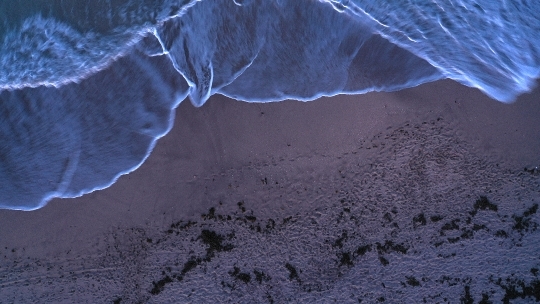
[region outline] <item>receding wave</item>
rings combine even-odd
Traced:
[[[108,186],[121,175],[136,169],[148,155],[157,139],[167,133],[172,125],[174,109],[186,95],[188,87],[185,81],[170,71],[170,64],[160,57],[147,57],[136,51],[122,58],[110,68],[92,76],[79,84],[75,83],[56,88],[50,86],[0,92],[2,122],[0,128],[2,143],[0,147],[0,183],[2,187],[0,193],[0,204],[1,208],[28,210],[40,208],[52,197],[75,197]]]
[[[0,2],[0,102],[0,208],[26,210],[38,209],[55,197],[75,197],[109,186],[121,175],[136,169],[147,157],[158,139],[171,129],[174,110],[187,95],[195,106],[201,106],[214,93],[249,102],[267,102],[287,99],[308,100],[340,94],[359,94],[372,91],[393,91],[444,78],[452,78],[466,85],[478,88],[494,99],[509,102],[530,89],[540,74],[540,21],[534,12],[540,11],[540,3],[533,1],[508,1],[500,3],[485,1],[406,1],[396,4],[363,0],[276,0],[130,1],[119,4],[115,1],[33,1]]]

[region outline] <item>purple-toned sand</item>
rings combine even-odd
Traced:
[[[497,303],[515,300],[529,302],[540,301],[540,233],[537,228],[540,222],[540,122],[540,89],[521,96],[514,104],[506,105],[490,99],[477,90],[444,80],[397,92],[323,98],[312,102],[285,101],[280,103],[250,104],[215,95],[202,108],[195,108],[186,100],[178,107],[173,131],[159,141],[151,156],[137,171],[121,177],[113,187],[74,199],[56,199],[37,212],[0,211],[0,303],[453,303]]]

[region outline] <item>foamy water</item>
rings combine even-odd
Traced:
[[[535,12],[540,11],[540,3],[536,1],[403,1],[399,3],[354,0],[346,1],[283,0],[269,1],[248,0],[160,1],[140,0],[117,4],[114,0],[97,3],[82,1],[22,1],[0,3],[0,112],[0,208],[26,210],[38,209],[55,197],[74,197],[110,186],[121,175],[135,170],[147,157],[158,139],[171,129],[173,111],[187,95],[195,106],[200,106],[215,93],[250,102],[265,102],[289,99],[308,100],[339,94],[359,94],[372,91],[393,91],[448,77],[469,86],[478,88],[491,97],[503,102],[511,102],[520,94],[529,91],[540,74],[540,20]]]

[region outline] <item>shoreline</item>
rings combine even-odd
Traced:
[[[220,95],[212,96],[207,105],[196,109],[185,99],[176,110],[173,129],[158,141],[153,151],[140,168],[129,174],[121,176],[111,187],[75,198],[65,199],[54,199],[44,208],[31,212],[22,211],[0,210],[0,218],[9,227],[19,227],[3,235],[0,239],[8,240],[10,234],[24,227],[23,223],[41,221],[40,226],[46,226],[46,216],[52,221],[61,214],[63,209],[70,213],[87,212],[93,216],[104,215],[109,225],[115,225],[116,218],[108,213],[125,212],[132,224],[140,223],[152,209],[143,201],[155,201],[151,194],[159,192],[168,208],[176,209],[172,201],[174,197],[186,197],[181,192],[174,190],[176,180],[185,185],[192,183],[204,172],[221,173],[235,166],[243,166],[260,158],[285,157],[302,157],[314,152],[335,155],[349,152],[363,140],[367,140],[388,129],[408,122],[437,118],[442,113],[455,124],[454,131],[483,152],[509,162],[514,167],[540,164],[540,147],[540,143],[527,140],[540,132],[540,125],[528,124],[540,115],[540,103],[536,98],[540,93],[539,87],[530,93],[522,95],[514,104],[504,104],[491,99],[475,89],[468,88],[450,80],[443,80],[396,92],[375,92],[362,95],[341,95],[333,97],[324,97],[311,102],[289,101],[262,104],[239,102]],[[193,216],[206,209],[187,204],[176,216]],[[167,197],[162,196],[165,189],[173,193]],[[106,200],[113,200],[119,203],[108,206]],[[525,135],[514,137],[515,133],[524,131]],[[130,214],[142,207],[139,215]],[[172,162],[174,167],[166,167]]]

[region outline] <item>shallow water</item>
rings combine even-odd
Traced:
[[[0,180],[3,186],[0,192],[0,208],[30,210],[42,207],[53,197],[73,197],[107,187],[121,175],[133,171],[146,159],[157,139],[167,133],[172,123],[171,114],[187,94],[194,106],[201,106],[214,93],[250,102],[264,102],[294,99],[306,101],[338,94],[359,94],[371,91],[394,91],[443,78],[450,78],[479,89],[493,98],[506,102],[531,89],[540,72],[539,39],[540,19],[533,13],[540,10],[536,1],[516,1],[497,4],[486,1],[407,1],[392,3],[361,1],[243,1],[141,1],[89,3],[85,1],[19,1],[14,5],[1,4],[0,95],[3,118],[0,125]]]

